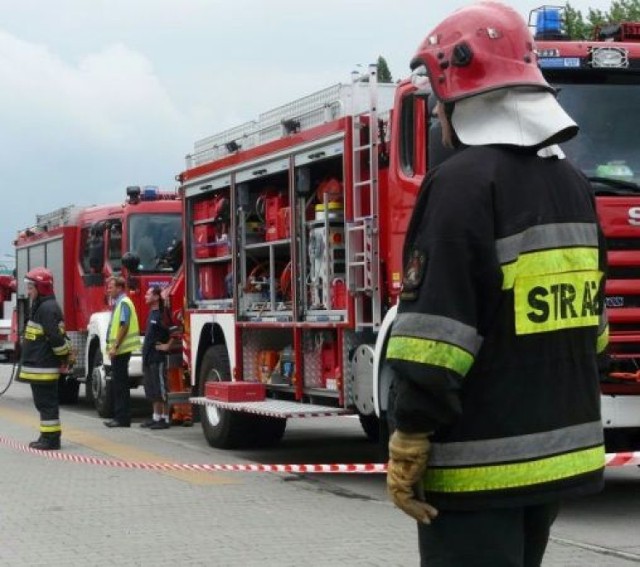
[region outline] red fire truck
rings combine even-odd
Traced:
[[[602,380],[602,407],[608,443],[617,448],[637,448],[640,442],[640,157],[637,150],[640,146],[640,134],[636,122],[640,99],[640,23],[613,23],[596,28],[592,41],[571,41],[564,31],[562,9],[544,6],[531,12],[530,23],[534,26],[540,66],[549,82],[558,89],[558,100],[580,126],[580,134],[563,146],[563,150],[588,176],[594,188],[600,220],[608,243],[608,281],[606,289],[606,302],[610,331],[611,367]]]
[[[15,325],[14,321],[15,317],[16,293],[16,280],[11,270],[4,270],[4,272],[0,271],[0,353],[10,361],[14,360],[17,350],[17,338],[14,329]]]
[[[401,251],[407,223],[426,169],[443,158],[438,125],[432,116],[433,96],[406,79],[397,85],[377,84],[375,67],[368,74],[318,92],[260,115],[258,119],[197,142],[179,179],[184,193],[186,308],[185,352],[205,437],[211,446],[226,448],[279,441],[289,418],[357,413],[366,434],[373,439],[385,434],[389,377],[379,370],[401,283]],[[613,346],[613,369],[603,380],[603,412],[608,434],[640,432],[640,195],[634,171],[640,176],[640,132],[633,119],[640,107],[640,44],[628,41],[639,24],[611,31],[612,39],[621,34],[627,43],[603,42],[540,41],[540,64],[549,80],[559,88],[559,99],[581,127],[581,134],[564,149],[591,178],[610,249],[611,270],[606,292]]]
[[[143,297],[150,286],[168,286],[181,263],[182,220],[180,199],[177,193],[161,192],[155,187],[127,187],[126,202],[109,205],[84,207],[68,206],[47,214],[37,215],[35,225],[20,232],[16,240],[16,268],[18,288],[18,321],[21,329],[28,309],[24,276],[30,269],[43,265],[53,271],[56,296],[62,307],[67,331],[72,341],[77,362],[68,375],[62,376],[60,382],[60,396],[63,403],[77,403],[80,383],[84,383],[86,396],[102,417],[110,417],[113,409],[110,393],[110,368],[105,346],[110,313],[106,295],[106,279],[112,275],[123,275],[127,281],[129,294],[134,303],[142,326],[149,314]],[[132,356],[129,368],[132,389],[142,383],[141,359],[139,351]]]

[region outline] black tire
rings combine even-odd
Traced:
[[[380,462],[386,463],[389,459],[389,449],[388,447],[390,435],[390,426],[388,416],[386,412],[382,412],[379,421],[379,431],[378,450]]]
[[[76,378],[66,375],[60,375],[58,382],[58,389],[59,403],[62,405],[74,405],[78,403],[80,384]]]
[[[206,405],[199,408],[200,419],[204,435],[209,445],[214,448],[229,449],[239,448],[251,445],[253,438],[252,416],[240,412],[227,410],[211,405]],[[231,381],[230,365],[227,350],[224,345],[213,345],[207,349],[203,358],[199,374],[199,396],[204,396],[206,381]]]
[[[248,415],[247,418],[252,418],[253,422],[251,426],[253,431],[254,444],[259,447],[269,447],[278,444],[281,440],[286,430],[287,418],[280,418],[264,416],[252,416]]]
[[[106,372],[102,363],[102,353],[97,349],[94,355],[94,363],[92,367],[92,376],[89,384],[92,394],[94,405],[99,416],[103,418],[109,418],[113,417],[114,411],[114,407],[112,391],[112,385],[110,380],[102,380],[98,374]]]
[[[369,440],[376,443],[380,441],[380,421],[378,417],[374,414],[369,415],[365,415],[359,414],[359,420],[363,430]]]
[[[85,398],[87,402],[91,405],[95,405],[95,401],[92,389],[92,377],[93,369],[97,366],[102,364],[102,355],[98,347],[94,349],[90,362],[90,366],[87,372],[87,375],[85,379]]]

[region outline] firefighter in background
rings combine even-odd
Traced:
[[[45,450],[60,450],[61,426],[59,414],[58,384],[61,368],[67,364],[71,353],[70,342],[66,335],[61,308],[55,299],[52,274],[47,268],[39,267],[28,272],[25,277],[30,306],[29,316],[26,324],[22,349],[20,371],[17,380],[31,384],[34,403],[40,415],[40,437],[29,445],[32,449]]]
[[[426,176],[407,232],[404,251],[405,273],[398,311],[388,344],[387,361],[395,375],[389,400],[394,430],[389,443],[388,491],[395,504],[418,522],[421,562],[431,567],[540,566],[560,499],[596,493],[603,485],[604,452],[599,403],[598,353],[604,349],[609,334],[602,303],[605,254],[589,183],[555,145],[574,137],[578,128],[557,103],[553,91],[537,67],[534,44],[526,23],[513,9],[496,2],[480,2],[452,13],[426,37],[412,63],[415,84],[426,86],[426,76],[438,101],[437,113],[444,126],[444,140],[461,148]]]
[[[131,421],[130,398],[130,389],[128,367],[131,353],[140,348],[140,333],[137,315],[134,304],[125,292],[126,284],[124,278],[113,276],[107,280],[107,292],[113,303],[111,317],[108,328],[107,349],[111,361],[112,383],[112,392],[114,404],[114,419],[104,422],[105,426],[112,428],[117,427],[130,427]]]

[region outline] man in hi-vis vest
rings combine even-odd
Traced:
[[[107,292],[113,303],[111,318],[108,329],[107,346],[108,352],[111,362],[111,372],[112,392],[114,403],[114,416],[112,420],[103,422],[108,427],[130,427],[131,418],[130,411],[130,390],[128,368],[131,353],[140,348],[140,333],[137,315],[134,304],[125,293],[125,280],[121,277],[112,276],[107,283]]]

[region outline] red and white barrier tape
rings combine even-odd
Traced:
[[[32,449],[26,445],[0,436],[0,443],[23,452],[35,454],[57,460],[111,467],[131,469],[165,471],[220,472],[260,472],[283,473],[314,473],[365,474],[386,473],[387,465],[383,463],[337,464],[218,464],[204,463],[200,464],[144,462],[126,461],[66,453],[59,451],[43,451]],[[611,453],[606,455],[605,463],[607,467],[615,467],[640,465],[640,452],[630,452],[626,453]]]
[[[216,472],[266,472],[289,473],[358,473],[365,474],[386,472],[386,464],[375,464],[371,463],[357,464],[210,464],[166,463],[126,461],[66,453],[59,451],[43,451],[32,449],[26,445],[0,436],[0,443],[20,451],[46,457],[51,459],[111,467],[146,470],[169,471]]]

